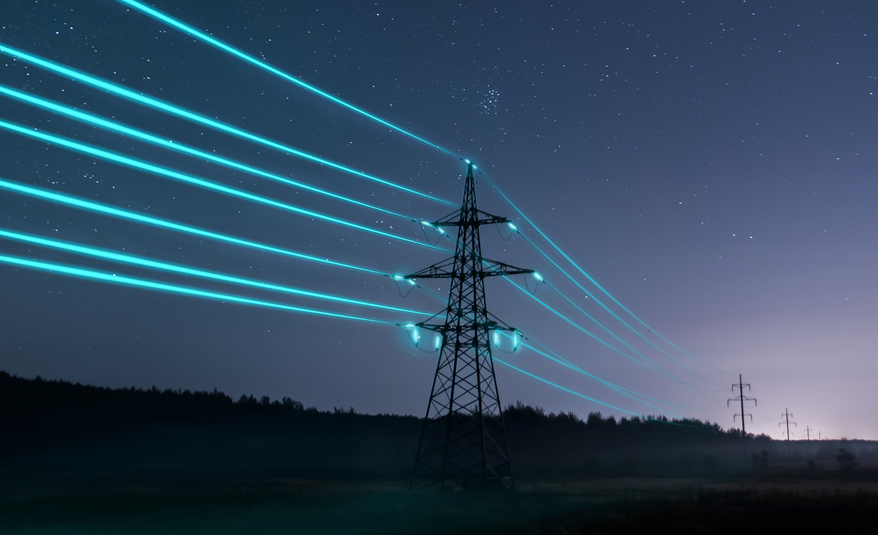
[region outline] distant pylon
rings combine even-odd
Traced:
[[[789,424],[791,423],[797,426],[796,422],[791,422],[790,419],[793,415],[791,412],[790,414],[786,408],[785,412],[781,414],[782,421],[777,425],[782,426],[786,425],[786,439],[789,444],[790,436]]]
[[[477,209],[473,166],[469,161],[461,209],[437,221],[423,224],[434,227],[459,227],[454,257],[404,277],[408,279],[431,278],[447,278],[451,280],[444,325],[420,323],[415,327],[436,331],[441,337],[438,361],[411,482],[411,488],[433,488],[448,489],[481,487],[493,484],[514,485],[505,427],[492,357],[491,336],[493,330],[495,343],[499,343],[500,330],[517,341],[518,331],[498,321],[487,309],[484,285],[485,277],[532,273],[532,270],[518,268],[482,257],[479,229],[481,225],[507,223],[508,219],[488,214]]]
[[[754,398],[749,398],[743,395],[743,387],[747,386],[749,391],[751,391],[751,385],[742,383],[742,377],[739,373],[739,384],[732,384],[732,392],[734,393],[736,386],[739,390],[739,396],[736,398],[732,398],[727,401],[727,408],[731,401],[740,401],[742,421],[742,435],[746,440],[745,419],[746,416],[750,416],[752,423],[752,414],[748,414],[744,412],[744,401],[754,401],[754,404],[758,406],[757,400]],[[737,415],[736,413],[733,417],[733,422]]]

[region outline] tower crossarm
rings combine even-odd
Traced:
[[[455,258],[451,257],[421,270],[415,273],[403,276],[407,279],[430,278],[451,278],[460,277],[461,273],[454,270],[455,262]],[[535,270],[515,267],[505,263],[484,258],[479,259],[485,268],[475,273],[482,278],[489,276],[504,276],[533,273]]]
[[[512,222],[508,218],[491,214],[477,209],[470,209],[468,213],[464,212],[461,208],[450,214],[434,222],[422,222],[424,225],[436,227],[450,227],[454,226],[461,227],[463,226],[476,227],[489,224],[504,224]]]

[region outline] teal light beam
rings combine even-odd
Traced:
[[[441,203],[454,205],[454,203],[400,185],[307,153],[293,147],[279,143],[224,123],[142,94],[71,68],[56,64],[42,58],[0,43],[0,52],[50,71],[134,102],[243,139],[269,147],[275,150],[330,167],[334,169]]]
[[[0,237],[81,255],[134,265],[142,267],[227,283],[250,287],[269,291],[280,292],[312,298],[386,310],[428,316],[432,314],[422,312],[316,292],[227,275],[180,265],[172,264],[152,259],[95,248],[79,244],[16,232],[9,229],[0,228]]]
[[[523,337],[547,353],[551,355],[551,357],[544,354],[539,350],[535,348],[530,348],[533,350],[552,360],[552,356],[565,366],[572,366],[575,370],[594,378],[596,380],[603,383],[613,389],[618,389],[622,394],[626,393],[645,399],[666,405],[691,409],[700,409],[701,407],[682,405],[666,401],[648,396],[606,381],[580,368],[567,359],[548,348],[543,344],[528,336]],[[680,416],[668,413],[656,407],[652,407],[672,416],[680,418]],[[523,341],[519,343],[525,344]]]
[[[648,369],[654,371],[671,379],[701,394],[717,401],[721,401],[689,383],[675,376],[669,372],[649,361],[654,366],[652,367],[641,361],[614,347],[553,308],[507,277],[502,277],[515,287],[529,296],[540,304],[545,308],[568,323],[605,346],[635,363]]]
[[[520,345],[529,349],[553,362],[554,362],[583,375],[597,381],[615,391],[635,401],[658,411],[680,419],[680,416],[669,412],[644,401],[634,395],[639,395],[612,383],[590,373],[575,365],[553,352],[554,356],[540,349],[521,341]],[[526,337],[531,342],[544,348],[545,347]],[[649,399],[646,395],[641,397]]]
[[[210,231],[168,220],[161,219],[67,195],[25,185],[0,178],[0,188],[20,194],[45,201],[64,205],[120,219],[153,226],[180,233],[187,234],[216,241],[263,251],[330,266],[384,276],[390,276],[383,272],[369,268],[335,261],[236,237]]]
[[[527,376],[568,393],[586,400],[630,415],[641,416],[640,414],[620,408],[585,395],[571,389],[562,386],[510,364],[495,357],[491,357],[493,361],[501,364]]]
[[[393,211],[335,193],[298,181],[284,177],[200,150],[123,125],[58,103],[21,92],[0,84],[0,93],[7,96],[50,111],[63,116],[110,131],[118,133],[168,149],[213,162],[237,170],[335,199],[412,221],[417,221],[412,217],[403,215]]]
[[[660,338],[682,354],[697,362],[705,363],[717,370],[722,371],[711,364],[696,358],[690,355],[665,338],[635,315],[599,284],[565,253],[537,226],[523,212],[486,174],[482,174],[491,185],[521,217],[525,219],[547,242],[584,276],[612,300],[621,308],[651,332]],[[537,249],[546,257],[560,270],[566,274],[556,263],[538,248]],[[574,279],[574,283],[579,285]],[[537,246],[531,242],[534,247]]]
[[[575,303],[553,285],[544,280],[543,283],[558,294],[563,299],[597,325],[623,345],[646,361],[659,368],[659,365],[644,355],[639,351],[623,340],[608,328],[598,321]]]
[[[0,263],[29,269],[125,286],[129,286],[181,295],[196,297],[223,302],[230,302],[267,308],[334,318],[395,326],[400,324],[383,320],[288,305],[188,287],[118,275],[94,270],[0,254]],[[637,415],[636,413],[602,402],[561,386],[495,358],[493,360],[540,381],[587,400],[628,414]]]
[[[190,287],[169,284],[161,282],[135,278],[72,266],[40,261],[0,254],[0,263],[21,267],[33,270],[120,285],[140,288],[219,301],[228,302],[334,318],[353,320],[364,322],[391,325],[398,325],[393,322],[325,311],[242,297],[230,294],[202,290]]]
[[[501,277],[524,293],[529,297],[560,318],[585,334],[594,339],[603,345],[639,365],[656,372],[697,392],[716,401],[720,400],[701,390],[689,383],[684,381],[667,371],[648,359],[646,360],[652,367],[641,361],[634,358],[603,340],[538,298],[530,292],[513,281],[507,276]],[[452,238],[445,233],[446,239],[457,242],[456,239]],[[489,263],[483,261],[487,265],[490,267]],[[603,326],[595,320],[599,325]]]
[[[606,347],[639,365],[656,372],[669,378],[699,393],[717,401],[719,400],[677,377],[660,367],[649,359],[645,359],[651,366],[631,356],[608,343],[555,309],[513,281],[507,276],[501,277],[545,308],[569,324]],[[456,242],[456,239],[449,237],[446,232],[444,236],[449,240]],[[603,326],[595,320],[594,321],[599,325]],[[485,262],[489,267],[491,266]]]
[[[399,236],[313,211],[212,182],[204,179],[165,168],[116,153],[18,125],[0,120],[0,127],[22,135],[58,145],[68,149],[87,154],[102,159],[168,178],[250,201],[295,213],[303,216],[310,217],[341,226],[352,228],[366,232],[432,249],[440,249],[435,246]]]
[[[298,86],[383,125],[440,151],[457,158],[455,154],[431,142],[349,103],[274,67],[227,44],[168,15],[135,0],[118,0],[119,2],[205,42],[225,52],[230,54]]]
[[[522,237],[556,267],[561,272],[600,306],[631,331],[669,359],[694,375],[716,386],[720,386],[717,383],[701,375],[679,361],[657,346],[650,340],[626,322],[589,291],[580,284],[553,260],[546,253],[524,234],[517,230],[515,232]],[[554,290],[569,301],[558,289]],[[637,352],[641,357],[646,358],[641,353]],[[590,318],[597,323],[595,320],[586,314]],[[576,307],[581,311],[580,307]]]
[[[578,397],[615,410],[661,424],[700,429],[711,429],[703,425],[690,425],[683,423],[669,421],[649,416],[638,414],[595,399],[573,390],[562,386],[512,365],[495,357],[491,357],[493,361],[501,364],[529,377],[560,390]]]

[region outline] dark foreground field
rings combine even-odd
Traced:
[[[287,398],[279,403],[245,396],[235,403],[224,394],[102,389],[58,382],[19,379],[0,372],[0,533],[306,533],[310,534],[491,533],[875,533],[878,521],[878,444],[866,441],[805,441],[781,443],[696,421],[664,422],[633,418],[619,421],[592,413],[585,421],[571,414],[548,415],[536,407],[514,406],[505,415],[516,478],[515,491],[411,492],[407,490],[422,421],[412,416],[361,415],[350,409],[320,412]]]
[[[69,479],[56,476],[41,479],[4,478],[0,500],[0,533],[306,533],[310,534],[411,533],[597,534],[652,533],[874,533],[878,520],[878,484],[846,481],[752,481],[742,484],[694,480],[593,480],[585,482],[550,483],[523,482],[516,492],[423,493],[407,491],[403,482],[351,483],[308,481],[175,481],[121,481]]]

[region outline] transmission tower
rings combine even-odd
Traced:
[[[789,444],[790,438],[790,432],[789,427],[790,423],[797,426],[796,422],[791,422],[789,418],[793,416],[793,414],[789,413],[787,409],[784,410],[786,411],[780,415],[783,421],[778,424],[780,426],[786,425],[786,439]]]
[[[806,426],[806,432],[807,440],[810,441],[810,426]]]
[[[490,345],[491,330],[496,338],[501,330],[517,338],[517,331],[501,322],[487,310],[484,283],[486,277],[533,273],[534,270],[522,269],[482,257],[479,229],[482,225],[508,223],[508,219],[492,215],[477,209],[473,164],[468,163],[462,207],[438,221],[424,225],[438,227],[458,227],[457,241],[454,256],[415,273],[407,275],[405,279],[434,278],[447,278],[451,280],[444,324],[418,323],[417,327],[434,331],[441,336],[439,356],[411,482],[411,488],[437,488],[441,489],[472,488],[500,484],[510,487],[514,484],[503,417]]]
[[[732,392],[734,393],[736,386],[739,392],[739,397],[727,399],[727,408],[731,401],[740,401],[742,424],[742,435],[745,440],[746,438],[745,423],[745,417],[750,416],[752,423],[752,414],[746,413],[744,411],[744,401],[754,401],[754,405],[758,405],[756,398],[750,398],[743,395],[743,387],[748,386],[748,392],[751,392],[751,385],[742,383],[742,377],[739,373],[739,384],[732,384]],[[733,422],[737,415],[736,413],[733,417]]]

